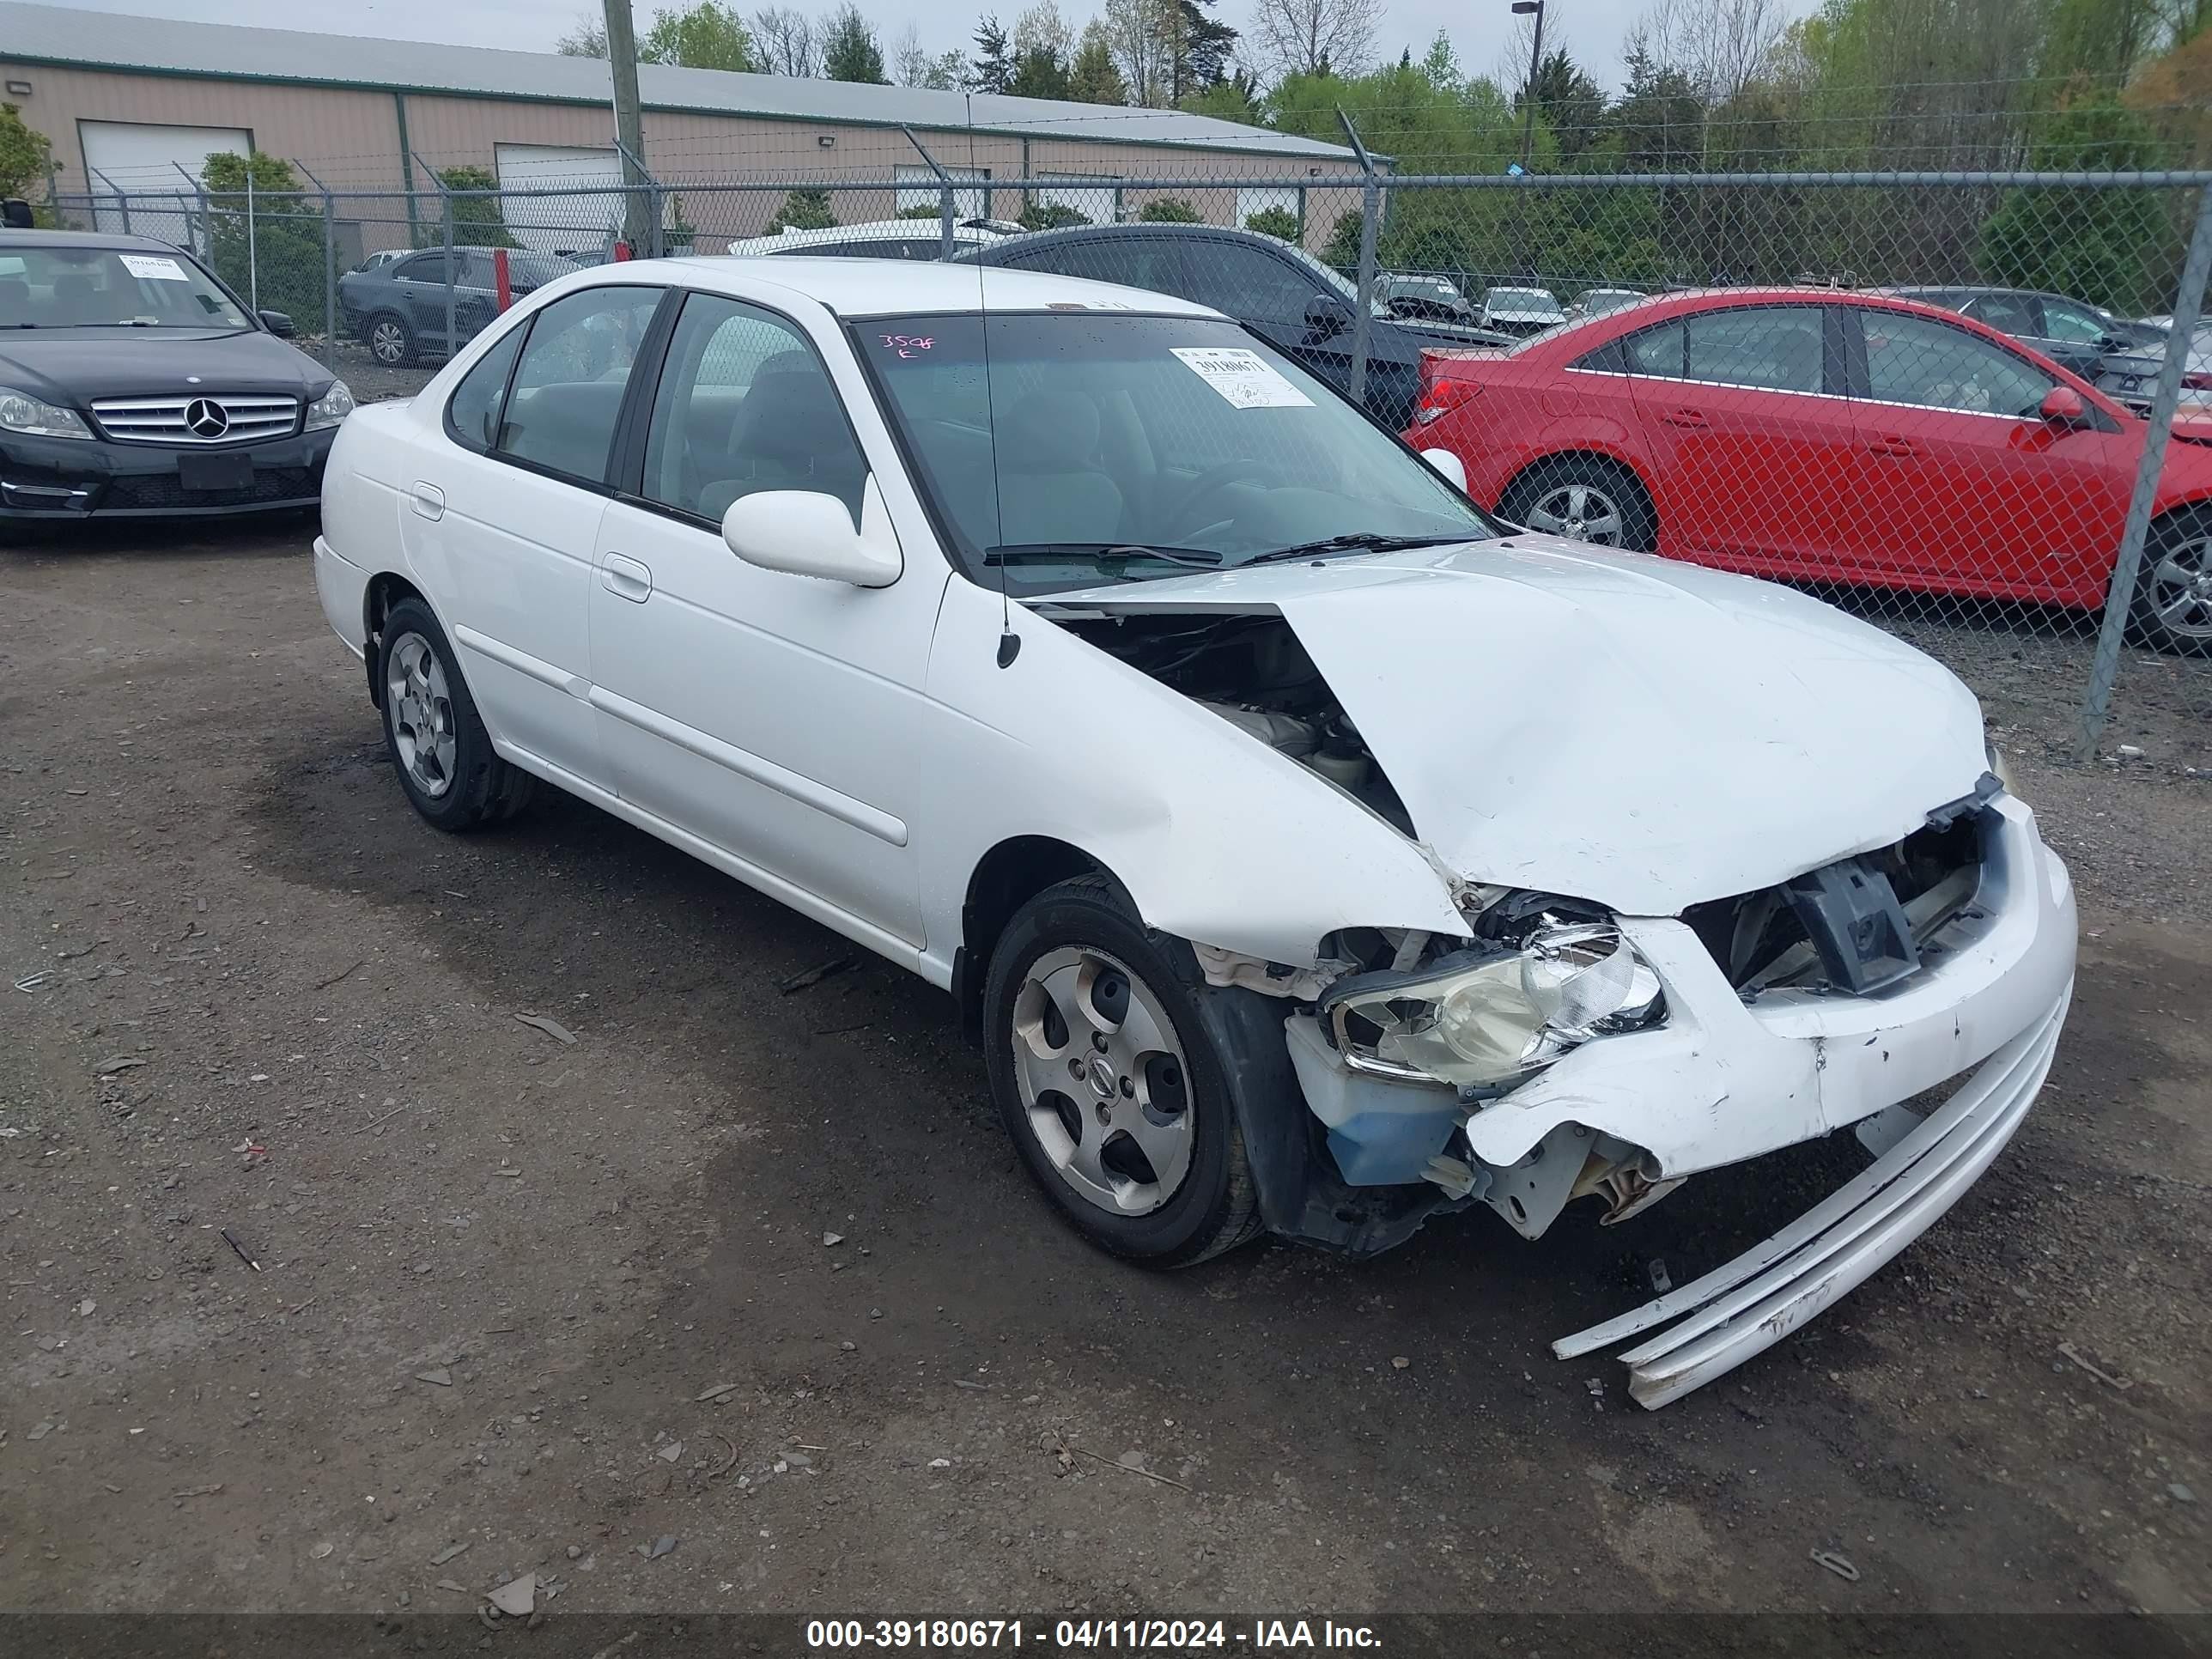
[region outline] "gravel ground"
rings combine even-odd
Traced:
[[[1533,1246],[1475,1214],[1364,1265],[1267,1246],[1164,1278],[1102,1259],[1054,1224],[1005,1145],[941,995],[873,962],[782,996],[779,980],[850,952],[826,932],[598,812],[556,797],[495,836],[443,839],[415,819],[389,774],[357,668],[321,622],[296,524],[0,550],[0,758],[10,811],[0,855],[0,1252],[7,1261],[0,1424],[0,1608],[468,1612],[487,1589],[534,1569],[571,1611],[2205,1611],[2212,1448],[2212,1330],[2206,1324],[2212,921],[2200,879],[2202,728],[2146,715],[2143,763],[2074,770],[2054,763],[2055,660],[2081,645],[2038,633],[1942,643],[1980,656],[2025,787],[2080,872],[2086,931],[2077,1001],[2050,1090],[2013,1146],[1935,1231],[1872,1283],[1747,1368],[1658,1414],[1631,1407],[1613,1361],[1554,1362],[1547,1341],[1637,1301],[1655,1256],[1683,1281],[1800,1210],[1863,1160],[1848,1138],[1702,1178],[1620,1230],[1574,1212]]]

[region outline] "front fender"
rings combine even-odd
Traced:
[[[971,874],[990,848],[1015,836],[1046,836],[1079,848],[1119,879],[1149,925],[1178,936],[1295,966],[1313,966],[1323,935],[1352,926],[1464,931],[1446,881],[1420,847],[1314,775],[1182,696],[1023,607],[1011,607],[1004,623],[1020,643],[1010,665],[999,668],[1001,599],[958,579],[949,585],[933,646],[927,690],[948,717],[926,820],[933,830],[918,851],[927,955],[949,967]]]

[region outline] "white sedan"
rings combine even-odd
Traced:
[[[1792,591],[1657,558],[1552,541],[1486,518],[1454,485],[1451,457],[1418,458],[1325,386],[1220,315],[1166,296],[1018,270],[792,258],[630,262],[549,283],[472,342],[417,397],[355,413],[331,455],[315,571],[329,622],[365,665],[402,789],[431,824],[465,831],[507,817],[548,782],[668,841],[954,994],[1020,1155],[1062,1216],[1105,1249],[1159,1267],[1194,1262],[1265,1231],[1357,1254],[1389,1248],[1437,1215],[1480,1206],[1530,1238],[1585,1196],[1623,1220],[1696,1174],[1852,1127],[1877,1159],[1792,1228],[1694,1283],[1559,1346],[1571,1353],[1668,1324],[1628,1356],[1636,1396],[1657,1405],[1761,1349],[1903,1249],[1996,1156],[2043,1083],[2070,994],[2075,929],[2069,879],[1986,748],[1976,702],[1949,672],[1890,636]]]

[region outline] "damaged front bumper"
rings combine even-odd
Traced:
[[[1742,1361],[1864,1278],[1940,1215],[2009,1137],[2043,1080],[2071,992],[2077,930],[2071,884],[2063,863],[2040,842],[2030,810],[2007,795],[1984,812],[1978,889],[1967,910],[1933,937],[1911,976],[1875,994],[1770,992],[1746,999],[1688,924],[1675,918],[1620,918],[1620,929],[1662,981],[1668,1018],[1662,1026],[1589,1041],[1501,1098],[1468,1106],[1448,1090],[1350,1072],[1310,1016],[1289,1021],[1289,1049],[1303,1089],[1347,1182],[1427,1179],[1454,1200],[1485,1202],[1524,1237],[1540,1236],[1572,1198],[1595,1193],[1608,1200],[1610,1221],[1626,1218],[1689,1176],[1856,1126],[1884,1160],[1777,1239],[1650,1309],[1569,1340],[1580,1353],[1686,1315],[1681,1328],[1630,1354],[1637,1398],[1655,1407]],[[1972,1073],[1948,1105],[1890,1147],[1907,1115],[1901,1104]]]
[[[1672,1328],[1619,1357],[1630,1367],[1630,1395],[1647,1408],[1657,1408],[1760,1352],[1868,1278],[1932,1224],[1988,1166],[2021,1125],[2051,1068],[2068,1004],[2063,995],[2037,1025],[2000,1048],[1943,1106],[1921,1121],[1858,1176],[1786,1228],[1718,1269],[1633,1311],[1553,1343],[1555,1355],[1566,1359],[1607,1347],[1672,1321]]]

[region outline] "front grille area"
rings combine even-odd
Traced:
[[[175,476],[126,476],[113,479],[96,504],[101,509],[147,511],[263,505],[286,501],[314,499],[319,491],[319,482],[314,469],[305,467],[258,469],[246,489],[222,490],[194,490],[183,488]]]
[[[299,422],[300,401],[297,398],[237,394],[111,398],[94,401],[92,411],[104,434],[115,441],[168,444],[225,444],[288,435]]]
[[[1910,979],[1927,961],[1934,935],[1971,908],[1980,885],[1985,808],[1929,824],[1898,842],[1774,887],[1693,906],[1682,915],[1746,1001],[1772,989],[1853,994],[1867,987],[1851,982],[1858,975],[1880,978],[1879,989]],[[1819,895],[1832,872],[1873,899],[1849,927],[1837,926],[1833,908],[1823,912]],[[1893,895],[1904,939],[1887,935],[1881,923],[1889,895]]]

